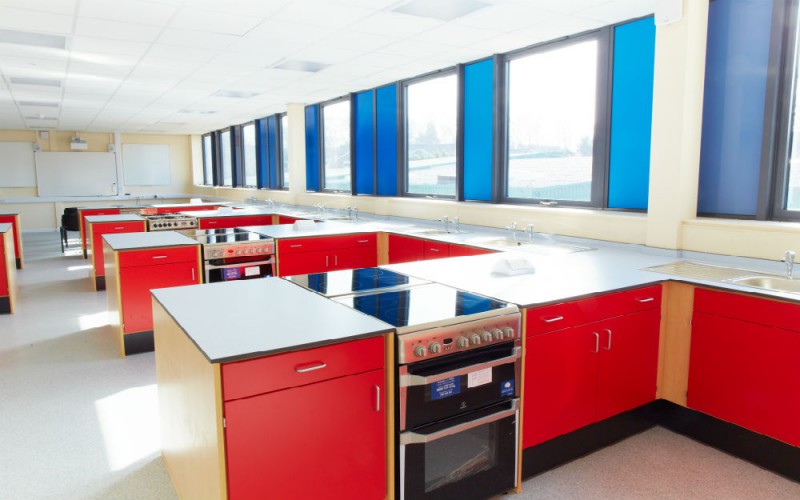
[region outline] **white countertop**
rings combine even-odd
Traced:
[[[86,222],[91,223],[116,222],[143,221],[147,220],[139,215],[133,214],[120,214],[118,215],[102,215],[86,216],[85,218]]]
[[[0,223],[0,233],[5,233],[12,230],[12,224],[8,223]]]
[[[313,222],[310,226],[291,224],[255,226],[245,226],[240,229],[250,231],[277,239],[286,238],[324,236],[330,236],[378,231],[373,224],[367,222],[361,223],[352,223],[332,221],[323,221],[321,222]]]
[[[103,238],[113,250],[118,251],[149,248],[181,246],[199,245],[198,241],[185,235],[172,231],[157,231],[153,232],[120,233],[103,235]]]
[[[227,362],[319,346],[352,339],[363,338],[392,331],[391,325],[346,307],[288,281],[277,278],[233,281],[153,290],[152,293],[211,363]]]
[[[214,210],[192,210],[188,209],[179,213],[195,217],[199,219],[204,218],[240,217],[244,216],[261,215],[272,215],[274,210],[263,208],[240,208],[242,209]]]

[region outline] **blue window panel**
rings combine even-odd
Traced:
[[[493,138],[494,64],[493,60],[489,59],[465,66],[464,79],[464,149],[463,154],[464,174],[464,199],[469,200],[492,201],[492,178]]]
[[[648,205],[653,91],[655,39],[655,27],[652,17],[618,26],[614,29],[614,44],[609,169],[608,192],[608,208],[639,209],[646,210]]]
[[[266,138],[267,120],[265,119],[259,119],[255,121],[256,139],[257,176],[257,188],[262,189],[268,187],[268,174],[269,170],[268,159],[268,146]]]
[[[376,90],[377,177],[377,194],[383,196],[396,196],[398,192],[397,179],[397,142],[398,138],[397,117],[397,83]]]
[[[356,94],[353,102],[355,119],[354,127],[355,131],[355,184],[356,194],[375,194],[375,168],[374,145],[374,132],[375,128],[374,117],[374,91],[367,91]]]
[[[268,126],[267,135],[269,150],[269,189],[279,189],[278,176],[278,172],[280,167],[277,156],[278,152],[277,135],[277,126],[278,126],[276,117],[274,115],[267,118],[267,122]]]
[[[709,12],[699,185],[698,212],[703,213],[735,215],[756,215],[762,144],[762,138],[772,23],[773,0],[752,0],[744,1],[718,0],[709,4]]]
[[[305,107],[305,133],[306,155],[306,189],[309,191],[319,191],[320,182],[319,175],[320,171],[319,164],[319,109],[318,105],[313,105]]]

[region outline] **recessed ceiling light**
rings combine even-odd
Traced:
[[[34,46],[61,49],[66,48],[66,39],[64,36],[50,35],[35,33],[12,30],[0,29],[0,43],[7,43]]]
[[[23,117],[27,120],[48,121],[56,121],[57,119],[58,118],[50,117],[30,116],[25,116]]]
[[[46,107],[57,108],[59,107],[59,103],[52,102],[30,101],[19,101],[18,104],[24,107]]]
[[[309,61],[289,60],[274,66],[274,68],[287,70],[307,72],[317,72],[329,66],[328,64]]]
[[[260,94],[255,92],[240,91],[228,90],[220,90],[213,94],[213,96],[217,97],[238,98],[245,99],[253,97]]]
[[[444,21],[450,21],[470,13],[488,6],[488,3],[476,0],[414,0],[398,7],[392,10],[396,12],[416,16],[438,19]]]
[[[61,81],[56,79],[35,78],[23,77],[11,77],[9,82],[13,84],[28,85],[50,86],[53,87],[61,87]]]

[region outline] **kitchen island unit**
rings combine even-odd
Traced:
[[[147,222],[143,217],[133,214],[110,215],[90,216],[85,218],[89,236],[89,249],[92,263],[91,276],[95,291],[101,291],[106,289],[103,243],[102,237],[106,234],[145,232],[147,228]]]
[[[13,230],[11,224],[5,223],[0,223],[0,314],[14,313],[14,305],[16,293],[16,280],[15,276],[16,270],[13,237]]]
[[[171,478],[181,499],[269,498],[374,500],[392,497],[393,437],[394,400],[386,389],[393,386],[393,330],[390,325],[347,308],[285,280],[270,278],[161,289],[153,292],[155,349],[163,454]]]
[[[13,236],[13,242],[15,253],[15,261],[16,269],[22,269],[24,265],[21,232],[20,214],[16,212],[0,212],[0,224],[7,223],[11,225],[11,229]]]

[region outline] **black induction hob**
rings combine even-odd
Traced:
[[[199,241],[200,243],[213,245],[216,244],[235,243],[272,240],[271,237],[248,231],[243,230],[239,228],[225,228],[223,229],[203,229],[188,231],[183,231],[183,233]]]
[[[407,287],[430,283],[431,282],[380,268],[365,268],[361,269],[336,271],[324,273],[291,276],[284,278],[303,287],[329,297],[383,290],[401,287]]]

